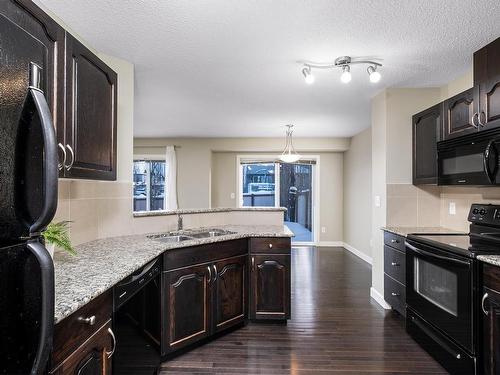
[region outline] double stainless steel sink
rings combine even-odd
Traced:
[[[182,231],[182,233],[178,232],[170,232],[148,236],[148,238],[158,241],[168,243],[177,243],[191,240],[207,238],[216,237],[226,235],[235,234],[235,232],[217,229],[209,229],[211,230],[199,231]]]

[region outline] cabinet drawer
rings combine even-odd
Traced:
[[[234,240],[190,247],[168,250],[164,253],[164,271],[166,271],[210,262],[217,260],[248,254],[247,241],[245,238],[240,240]]]
[[[72,352],[81,345],[111,318],[112,312],[112,294],[110,289],[104,293],[85,305],[74,313],[60,322],[54,327],[54,331],[52,364],[57,365]],[[79,318],[93,318],[93,324],[84,322]]]
[[[291,239],[287,237],[288,238],[250,238],[250,253],[271,254],[290,254],[291,248]]]
[[[483,282],[484,286],[485,286],[496,291],[500,292],[500,267],[488,264],[483,263]]]
[[[395,234],[390,232],[384,231],[384,244],[390,246],[403,252],[405,252],[405,237]]]
[[[405,273],[406,264],[405,261],[405,253],[387,246],[384,246],[384,272],[391,277],[397,281],[404,285],[406,284]]]
[[[390,277],[391,276],[386,275],[384,277],[384,299],[394,310],[398,311],[401,315],[405,316],[406,312],[406,295],[405,286]]]

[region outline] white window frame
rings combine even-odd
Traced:
[[[161,161],[165,162],[165,172],[166,172],[168,167],[166,161],[165,155],[147,154],[139,154],[137,155],[133,155],[133,160],[132,169],[134,163],[138,161]],[[140,211],[134,211],[134,200],[133,189],[132,191],[132,208],[134,213],[147,212],[151,212],[150,207],[150,199],[148,198],[146,200],[146,210]],[[146,197],[148,197],[150,193],[150,181],[148,180],[146,184]],[[164,198],[164,208],[166,204],[166,195]],[[148,174],[150,173],[149,169],[150,165],[148,164],[147,169],[148,167]],[[157,210],[154,212],[161,211],[166,211],[164,210]],[[165,178],[167,177],[166,175],[167,173],[165,173]],[[132,177],[133,179],[133,174]]]

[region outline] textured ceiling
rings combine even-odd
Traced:
[[[473,52],[500,35],[500,0],[349,0],[45,0],[35,0],[55,13],[98,50],[135,63],[135,137],[173,136],[282,136],[286,122],[296,124],[295,136],[351,136],[370,125],[370,98],[384,87],[434,86],[444,84],[470,69]],[[378,58],[383,63],[381,83],[370,84],[364,67],[353,67],[353,80],[348,86],[339,82],[339,72],[321,71],[316,73],[316,84],[309,86],[304,83],[297,60],[331,61],[341,55]]]

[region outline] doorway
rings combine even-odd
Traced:
[[[317,186],[318,168],[317,164],[319,157],[310,157],[306,160],[301,160],[295,163],[285,163],[278,161],[272,156],[238,156],[239,207],[285,207],[284,218],[285,225],[295,234],[291,241],[295,244],[314,244],[317,237],[315,230],[318,216],[315,190]]]

